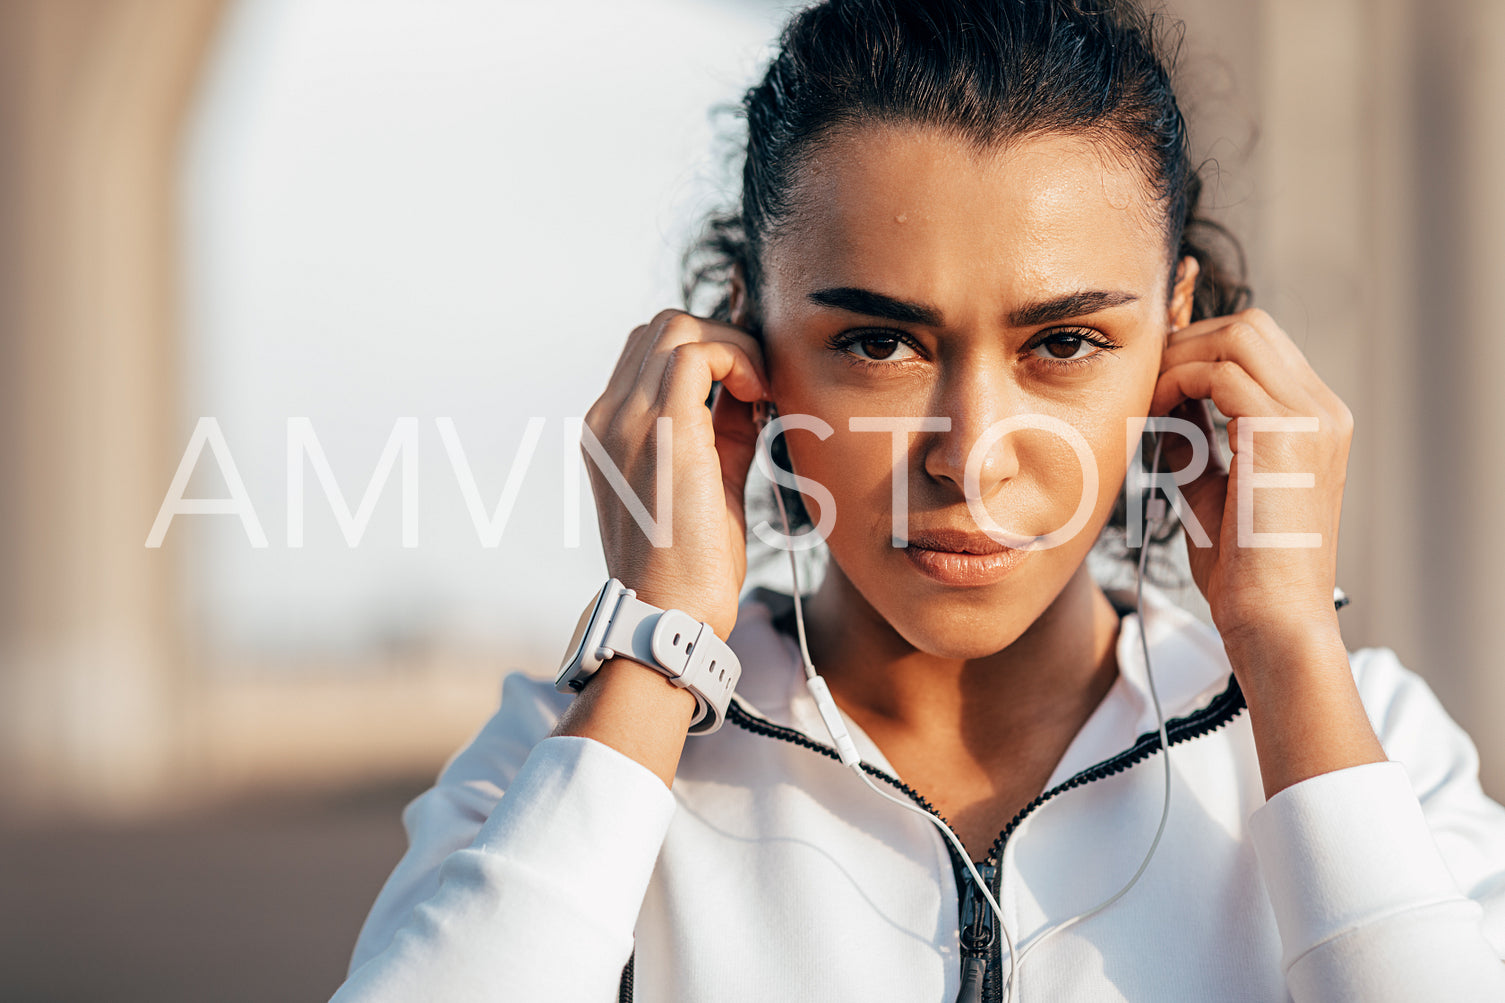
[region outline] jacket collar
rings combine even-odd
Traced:
[[[1122,616],[1115,650],[1120,673],[1106,696],[1074,739],[1053,772],[1047,789],[1091,766],[1124,752],[1144,736],[1158,731],[1141,638],[1147,639],[1155,685],[1167,722],[1204,713],[1230,688],[1231,668],[1217,631],[1178,605],[1163,591],[1147,582],[1143,588],[1143,619],[1135,609],[1134,587],[1104,590]],[[821,745],[831,744],[807,687],[796,641],[776,624],[792,607],[790,596],[759,587],[744,597],[729,642],[744,667],[734,700],[748,714],[800,732]],[[896,771],[869,737],[848,717],[847,724],[863,760],[896,776]]]

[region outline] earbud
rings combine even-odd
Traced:
[[[777,411],[772,402],[765,400],[761,400],[753,402],[753,418],[755,423],[760,431],[777,415]]]

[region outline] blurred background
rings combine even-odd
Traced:
[[[703,214],[727,199],[725,152],[712,111],[750,84],[790,5],[752,0],[583,0],[568,6],[476,0],[0,0],[0,870],[0,999],[20,1001],[325,999],[338,985],[362,917],[404,846],[398,813],[494,709],[505,672],[551,673],[584,600],[604,576],[589,490],[570,425],[599,394],[628,330],[678,299],[678,256]],[[1505,470],[1493,418],[1505,356],[1495,300],[1505,274],[1505,113],[1505,3],[1487,0],[1176,0],[1167,10],[1186,21],[1180,84],[1215,211],[1244,241],[1256,294],[1356,414],[1338,579],[1355,601],[1341,616],[1349,648],[1385,644],[1426,678],[1479,745],[1486,790],[1505,796],[1505,658],[1497,649],[1496,569],[1505,563]],[[224,501],[158,519],[166,497]]]

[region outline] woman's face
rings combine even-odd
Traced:
[[[839,131],[801,169],[793,218],[766,247],[760,305],[771,387],[781,415],[813,414],[834,428],[829,438],[794,430],[786,438],[793,469],[829,489],[836,510],[827,536],[832,557],[852,586],[910,645],[946,657],[979,657],[1009,645],[1033,623],[1075,573],[1111,512],[1127,469],[1126,442],[1147,414],[1170,321],[1185,322],[1190,281],[1177,286],[1177,320],[1167,302],[1168,261],[1162,224],[1139,176],[1102,145],[1076,135],[1050,134],[987,151],[921,126],[862,126]],[[972,496],[1010,542],[1037,535],[1059,544],[992,559],[948,557],[939,551],[967,546],[945,530],[987,541],[967,502],[969,455],[973,466]],[[1090,448],[1097,485],[1086,478],[1076,448],[1058,433],[1017,423],[1054,420],[1077,430]],[[907,492],[907,539],[917,546],[894,547],[895,478]],[[895,433],[895,419],[949,419],[949,428]],[[1021,428],[987,443],[985,432],[1011,418]],[[1060,534],[1080,509],[1091,513],[1075,534]],[[812,518],[822,517],[819,497],[805,495]],[[864,419],[881,430],[853,430],[851,419]]]

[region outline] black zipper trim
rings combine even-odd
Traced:
[[[802,732],[748,714],[734,700],[727,708],[726,720],[735,724],[747,731],[784,740],[818,752],[834,760],[840,761],[839,755],[833,748],[810,738]],[[915,789],[883,770],[864,761],[860,763],[864,771],[887,782],[904,793],[929,813],[950,825],[936,807]]]
[[[1055,796],[1090,782],[1117,774],[1144,760],[1160,748],[1159,730],[1140,735],[1129,749],[1085,769],[1040,795],[1018,812],[994,841],[983,863],[995,866],[1002,847],[1025,818]],[[1235,677],[1230,675],[1227,688],[1204,707],[1196,712],[1166,721],[1166,731],[1171,745],[1203,736],[1226,725],[1247,705]],[[750,732],[784,740],[839,761],[840,757],[834,748],[812,739],[803,732],[750,715],[734,701],[727,707],[726,720]],[[885,771],[863,761],[860,766],[869,774],[882,779],[903,792],[928,812],[945,822],[944,816],[915,789]]]
[[[1127,750],[1083,770],[1035,798],[1019,812],[996,837],[982,865],[995,868],[994,885],[1002,881],[998,859],[1009,838],[1030,814],[1058,795],[1091,782],[1116,775],[1148,758],[1161,748],[1159,730],[1141,734]],[[1171,745],[1199,738],[1229,724],[1247,705],[1236,678],[1230,674],[1227,687],[1203,708],[1165,723],[1166,733]],[[837,751],[800,731],[748,714],[735,697],[727,707],[726,720],[752,733],[783,740],[840,761]],[[997,1003],[1001,998],[1002,937],[995,932],[983,996],[985,1003]],[[889,783],[942,822],[947,821],[933,805],[913,788],[880,768],[861,762],[864,771]],[[943,840],[962,896],[971,877],[959,855],[949,840]],[[624,969],[619,987],[619,1003],[632,1003],[635,948]],[[992,889],[995,899],[1000,893],[998,886]]]
[[[1017,813],[995,839],[982,865],[995,867],[994,884],[1001,882],[1001,868],[997,865],[1002,849],[1021,823],[1038,808],[1058,795],[1086,784],[1118,774],[1148,758],[1160,749],[1159,729],[1140,735],[1128,749],[1081,771],[1037,797]],[[1235,676],[1230,674],[1227,687],[1204,707],[1191,713],[1165,722],[1167,737],[1171,745],[1199,738],[1228,724],[1247,706]],[[727,709],[726,720],[750,732],[787,741],[839,761],[836,750],[807,736],[803,732],[749,715],[734,699]],[[984,994],[984,1003],[997,1003],[1001,998],[1002,937],[994,935]],[[929,801],[908,785],[883,770],[863,762],[862,769],[902,791],[928,812],[942,821],[946,821]],[[950,841],[944,840],[962,896],[970,875]],[[999,896],[1000,888],[992,887],[994,898]]]
[[[743,710],[735,697],[727,708],[726,720],[750,732],[785,741],[814,751],[839,762],[841,757],[833,748],[812,739],[803,732],[756,717]],[[901,791],[924,810],[951,828],[949,822],[932,803],[912,787],[887,772],[864,761],[859,764],[864,771],[882,780]],[[943,844],[951,861],[959,890],[970,879],[961,855],[949,840],[943,839]],[[993,946],[996,952],[998,939],[995,935]],[[629,999],[620,1003],[630,1003]]]
[[[1001,867],[997,863],[1008,840],[1026,818],[1049,800],[1069,790],[1118,774],[1147,759],[1161,748],[1159,729],[1141,734],[1129,749],[1083,770],[1042,794],[1027,805],[1010,821],[991,846],[986,862],[996,867],[994,887],[990,888],[996,899],[1001,893]],[[1196,739],[1219,729],[1230,722],[1246,707],[1245,698],[1235,676],[1230,674],[1227,687],[1200,710],[1164,722],[1170,746]],[[995,937],[983,995],[983,1003],[1001,1003],[1003,995],[1002,955],[1003,951],[1002,937]]]
[[[1141,734],[1129,749],[1081,771],[1055,787],[1043,793],[1023,808],[1008,824],[995,840],[986,859],[988,863],[996,863],[999,854],[1009,838],[1026,817],[1055,796],[1090,782],[1117,774],[1148,758],[1160,749],[1160,735],[1158,730]],[[1230,674],[1227,687],[1205,707],[1188,715],[1166,721],[1165,729],[1171,745],[1201,737],[1226,725],[1246,706],[1244,697],[1235,677]]]

